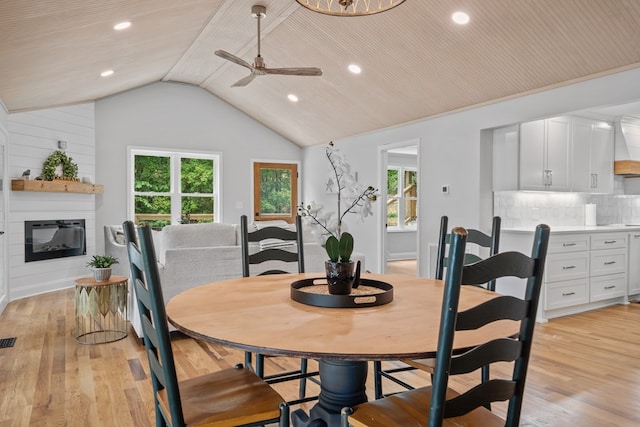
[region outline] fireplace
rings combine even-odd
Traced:
[[[25,221],[25,262],[29,262],[50,259],[65,257],[86,255],[86,240],[85,219],[73,219],[71,220],[55,220],[33,221]]]

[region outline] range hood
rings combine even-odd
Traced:
[[[640,118],[623,116],[615,121],[615,151],[614,174],[619,175],[623,175],[626,177],[640,177]]]

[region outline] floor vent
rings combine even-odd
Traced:
[[[16,340],[16,337],[11,337],[13,338],[0,338],[0,348],[4,348],[13,347],[14,344]]]

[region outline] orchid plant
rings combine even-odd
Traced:
[[[325,248],[332,262],[348,262],[353,248],[353,238],[350,233],[342,232],[342,223],[345,216],[350,213],[359,215],[362,220],[373,213],[372,203],[376,200],[377,189],[371,186],[366,187],[359,184],[352,174],[350,166],[341,152],[330,143],[324,150],[331,167],[331,175],[326,184],[326,191],[337,193],[337,214],[334,218],[335,212],[324,210],[322,205],[312,202],[307,205],[302,204],[298,205],[298,211],[302,217],[323,229],[323,234],[327,237]]]

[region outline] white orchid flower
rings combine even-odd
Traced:
[[[322,228],[325,235],[332,235],[339,239],[343,228],[342,220],[347,213],[357,214],[362,219],[373,214],[372,202],[376,200],[377,189],[371,186],[365,187],[359,184],[351,172],[351,167],[342,153],[330,143],[325,149],[326,157],[330,163],[333,174],[326,182],[325,191],[337,193],[337,214],[334,219],[334,212],[325,210],[323,206],[314,202],[308,205],[301,204],[298,208],[299,213],[311,224]]]

